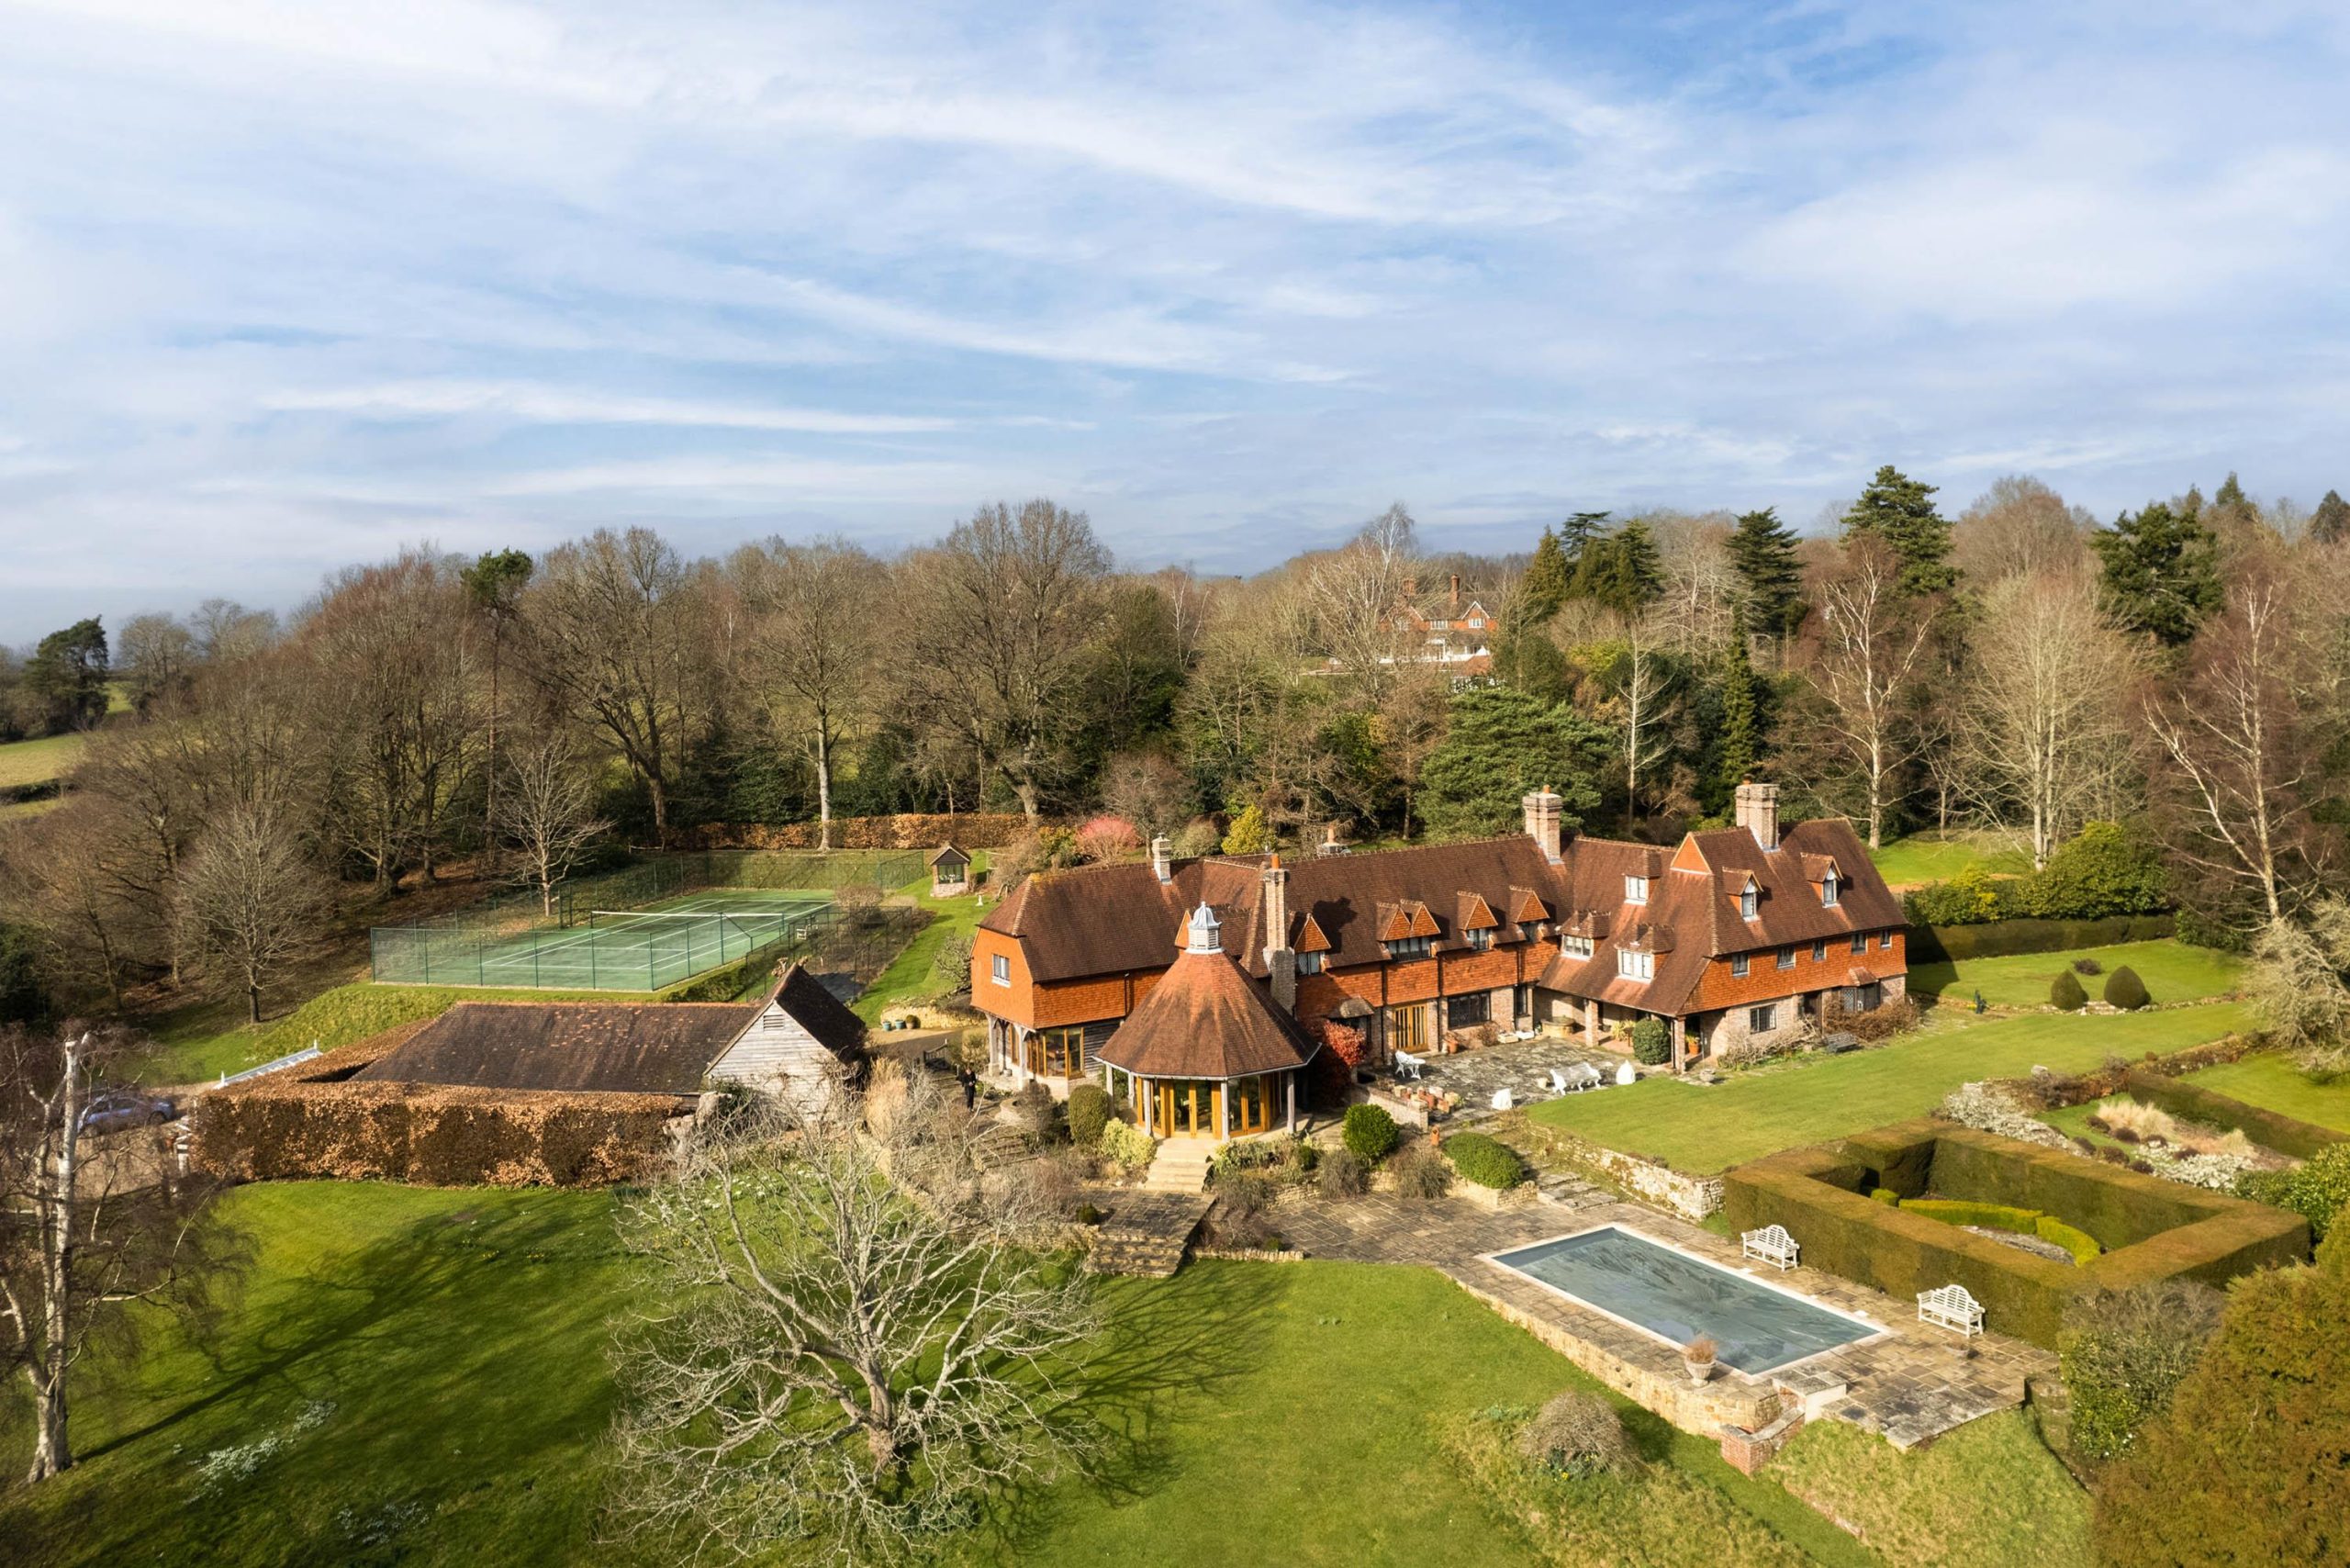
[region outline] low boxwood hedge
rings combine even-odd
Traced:
[[[1919,1213],[1955,1226],[1975,1226],[2030,1234],[2042,1215],[2037,1211],[2004,1204],[1959,1200],[1913,1199],[1900,1204],[1905,1211]]]
[[[2076,1294],[2184,1276],[2217,1285],[2251,1270],[2308,1257],[2310,1227],[2300,1216],[2031,1145],[1927,1119],[1879,1129],[1830,1145],[1785,1151],[1732,1170],[1724,1176],[1724,1214],[1736,1230],[1783,1225],[1804,1248],[1804,1262],[1879,1290],[1903,1302],[1944,1284],[1959,1283],[1985,1305],[1987,1327],[2053,1349],[2067,1303]],[[2080,1266],[2038,1257],[1917,1212],[1870,1201],[1869,1188],[1881,1185],[1912,1197],[1928,1190],[1963,1193],[1975,1202],[2068,1215],[2086,1238],[2110,1249]]]
[[[2177,922],[2171,914],[2111,916],[2094,920],[2012,919],[1969,925],[1910,925],[1906,954],[1911,965],[2111,946],[2175,935]]]
[[[1505,1190],[1520,1183],[1527,1176],[1525,1163],[1515,1150],[1486,1135],[1467,1131],[1446,1140],[1441,1148],[1458,1173],[1466,1181],[1490,1189]]]

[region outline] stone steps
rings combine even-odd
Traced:
[[[1113,1212],[1095,1230],[1085,1267],[1091,1272],[1160,1277],[1171,1276],[1181,1265],[1192,1236],[1212,1202],[1203,1194],[1153,1193],[1146,1189],[1123,1192],[1114,1199]]]
[[[1195,1194],[1203,1191],[1214,1157],[1214,1145],[1188,1140],[1169,1140],[1160,1144],[1142,1183],[1144,1191]]]

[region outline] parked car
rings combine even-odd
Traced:
[[[178,1114],[172,1099],[127,1091],[111,1091],[95,1095],[82,1113],[81,1130],[85,1133],[106,1133],[134,1126],[158,1125],[171,1121]]]

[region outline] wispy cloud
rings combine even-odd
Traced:
[[[2339,6],[1822,1],[1792,6],[1368,6],[1237,0],[1153,12],[1074,0],[1023,10],[689,0],[655,12],[609,0],[442,0],[339,10],[285,0],[0,0],[0,641],[214,592],[288,604],[336,562],[427,536],[456,548],[543,544],[607,521],[654,521],[699,551],[784,525],[918,539],[987,498],[1047,490],[1085,508],[1125,558],[1249,570],[1403,496],[1438,538],[1508,544],[1567,507],[1775,505],[1806,518],[1885,460],[1915,468],[1956,501],[2008,468],[2037,468],[2100,513],[2236,468],[2255,489],[2308,498],[2348,482],[2350,304],[2337,280],[2350,236],[2350,155],[2334,131],[2350,36]]]

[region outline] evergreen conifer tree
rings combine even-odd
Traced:
[[[2250,504],[2235,473],[2231,470],[2213,496],[2211,504],[2216,508],[2244,509]]]
[[[1740,580],[1741,607],[1747,626],[1767,636],[1782,637],[1792,632],[1802,612],[1798,594],[1801,579],[1796,553],[1796,534],[1776,518],[1774,508],[1766,508],[1740,515],[1729,542],[1729,555]]]
[[[1595,542],[1605,537],[1611,514],[1606,511],[1579,511],[1570,515],[1559,527],[1558,532],[1561,547],[1571,576],[1580,565],[1586,550]]]
[[[1583,550],[1574,581],[1574,597],[1588,597],[1623,613],[1633,613],[1654,599],[1662,587],[1662,557],[1647,522],[1635,517],[1610,535],[1593,540]]]
[[[2320,543],[2331,544],[2350,537],[2350,503],[2346,503],[2336,490],[2329,489],[2312,514],[2310,526],[2311,534]]]
[[[2137,514],[2121,513],[2112,527],[2093,532],[2089,541],[2101,564],[2102,595],[2108,612],[2127,628],[2149,633],[2166,645],[2180,645],[2191,638],[2199,623],[2220,607],[2223,593],[2217,565],[2215,534],[2193,513],[2152,501]]]
[[[1900,566],[1899,585],[1903,593],[1916,597],[1947,589],[1956,582],[1956,570],[1950,565],[1951,533],[1949,522],[1939,514],[1930,499],[1937,488],[1910,478],[1890,465],[1882,466],[1842,520],[1842,538],[1848,543],[1863,535],[1877,538],[1893,553]]]
[[[1521,612],[1523,622],[1528,628],[1543,624],[1554,616],[1568,597],[1572,585],[1571,568],[1567,554],[1557,533],[1546,527],[1522,580]]]
[[[1716,742],[1713,796],[1719,801],[1729,801],[1739,785],[1751,778],[1762,749],[1762,720],[1757,682],[1748,654],[1746,630],[1741,620],[1736,622],[1722,661],[1720,722]]]

